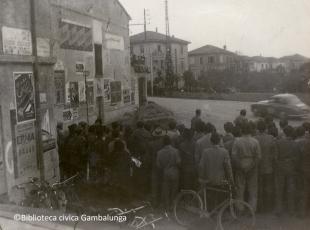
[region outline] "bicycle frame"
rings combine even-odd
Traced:
[[[192,190],[182,190],[180,191],[189,192],[187,191],[195,192],[202,202],[203,206],[203,209],[198,211],[202,218],[203,217],[209,218],[213,215],[219,212],[226,204],[231,202],[233,199],[232,189],[230,185],[228,190],[216,188],[209,186],[205,186],[197,192]],[[229,193],[229,198],[226,199],[210,211],[208,210],[207,205],[207,190],[224,193]]]

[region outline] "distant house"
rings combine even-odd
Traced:
[[[284,67],[287,72],[298,69],[304,64],[308,62],[310,62],[310,59],[301,55],[297,54],[294,55],[281,57],[279,60],[283,63]]]
[[[131,55],[141,56],[145,56],[145,63],[149,69],[153,68],[153,71],[150,71],[154,78],[160,76],[164,77],[166,70],[166,35],[156,32],[151,31],[147,31],[146,33],[143,32],[130,37]],[[183,74],[188,68],[188,45],[190,42],[171,36],[168,40],[171,47],[171,53],[173,69],[173,72],[179,75],[183,75]]]
[[[258,56],[250,57],[246,57],[246,59],[245,59],[248,64],[249,70],[251,72],[289,72],[300,68],[300,66],[309,61],[309,59],[303,56],[296,54],[297,55],[285,56],[280,58],[268,57]]]
[[[189,61],[190,69],[193,73],[196,79],[203,75],[204,72],[215,70],[219,71],[230,70],[235,70],[239,68],[240,57],[236,54],[227,50],[225,45],[223,49],[211,45],[207,45],[194,50],[189,52]]]

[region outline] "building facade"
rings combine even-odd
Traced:
[[[225,45],[223,49],[211,45],[207,45],[196,49],[189,52],[189,63],[190,69],[193,73],[196,80],[207,72],[210,71],[216,71],[235,70],[239,68],[239,60],[238,56],[234,53],[227,50]]]
[[[131,54],[137,56],[144,56],[146,65],[148,68],[150,73],[149,76],[155,78],[160,76],[165,78],[166,70],[166,35],[157,32],[149,31],[148,31],[134,35],[130,37],[131,50]],[[169,44],[171,47],[171,55],[173,72],[181,77],[185,71],[188,70],[188,46],[189,42],[172,36],[173,37],[169,37]]]
[[[0,44],[0,90],[1,94],[0,119],[0,194],[10,192],[13,186],[27,181],[30,176],[39,176],[43,174],[46,180],[52,181],[59,179],[58,156],[56,141],[56,124],[61,121],[65,126],[82,121],[92,123],[99,117],[106,123],[120,119],[124,113],[136,110],[139,103],[139,95],[138,91],[140,78],[132,69],[130,64],[129,15],[118,0],[3,0],[0,3],[0,25],[1,29]]]

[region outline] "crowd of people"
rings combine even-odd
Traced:
[[[63,130],[62,124],[57,125],[61,177],[66,178],[78,172],[83,173],[91,182],[99,183],[101,187],[112,186],[115,190],[115,195],[124,202],[129,202],[133,199],[150,199],[155,207],[161,207],[170,212],[177,193],[182,189],[189,189],[196,190],[201,186],[208,184],[215,186],[221,186],[227,181],[234,187],[236,199],[245,200],[250,204],[254,211],[261,212],[274,212],[277,216],[286,213],[293,215],[305,216],[309,208],[310,182],[310,123],[304,122],[300,127],[292,127],[285,118],[280,120],[278,129],[272,117],[266,117],[255,121],[247,120],[246,110],[241,110],[240,114],[234,121],[223,124],[225,133],[220,134],[212,123],[203,121],[201,117],[201,110],[197,109],[190,128],[172,121],[167,128],[163,128],[160,124],[138,121],[135,127],[124,126],[117,122],[112,123],[111,127],[104,126],[99,118],[91,127],[84,123],[70,125],[68,135]]]

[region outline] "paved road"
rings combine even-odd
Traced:
[[[238,116],[241,109],[245,109],[249,112],[247,115],[249,119],[259,119],[254,117],[250,109],[251,102],[226,101],[210,100],[184,99],[166,98],[150,97],[149,100],[155,102],[160,105],[170,110],[175,114],[177,121],[184,124],[188,127],[190,127],[190,121],[194,114],[196,109],[202,109],[202,119],[206,122],[210,122],[214,124],[219,132],[223,132],[223,124],[228,121],[232,121]],[[292,125],[296,126],[301,124],[301,121],[289,121]]]

